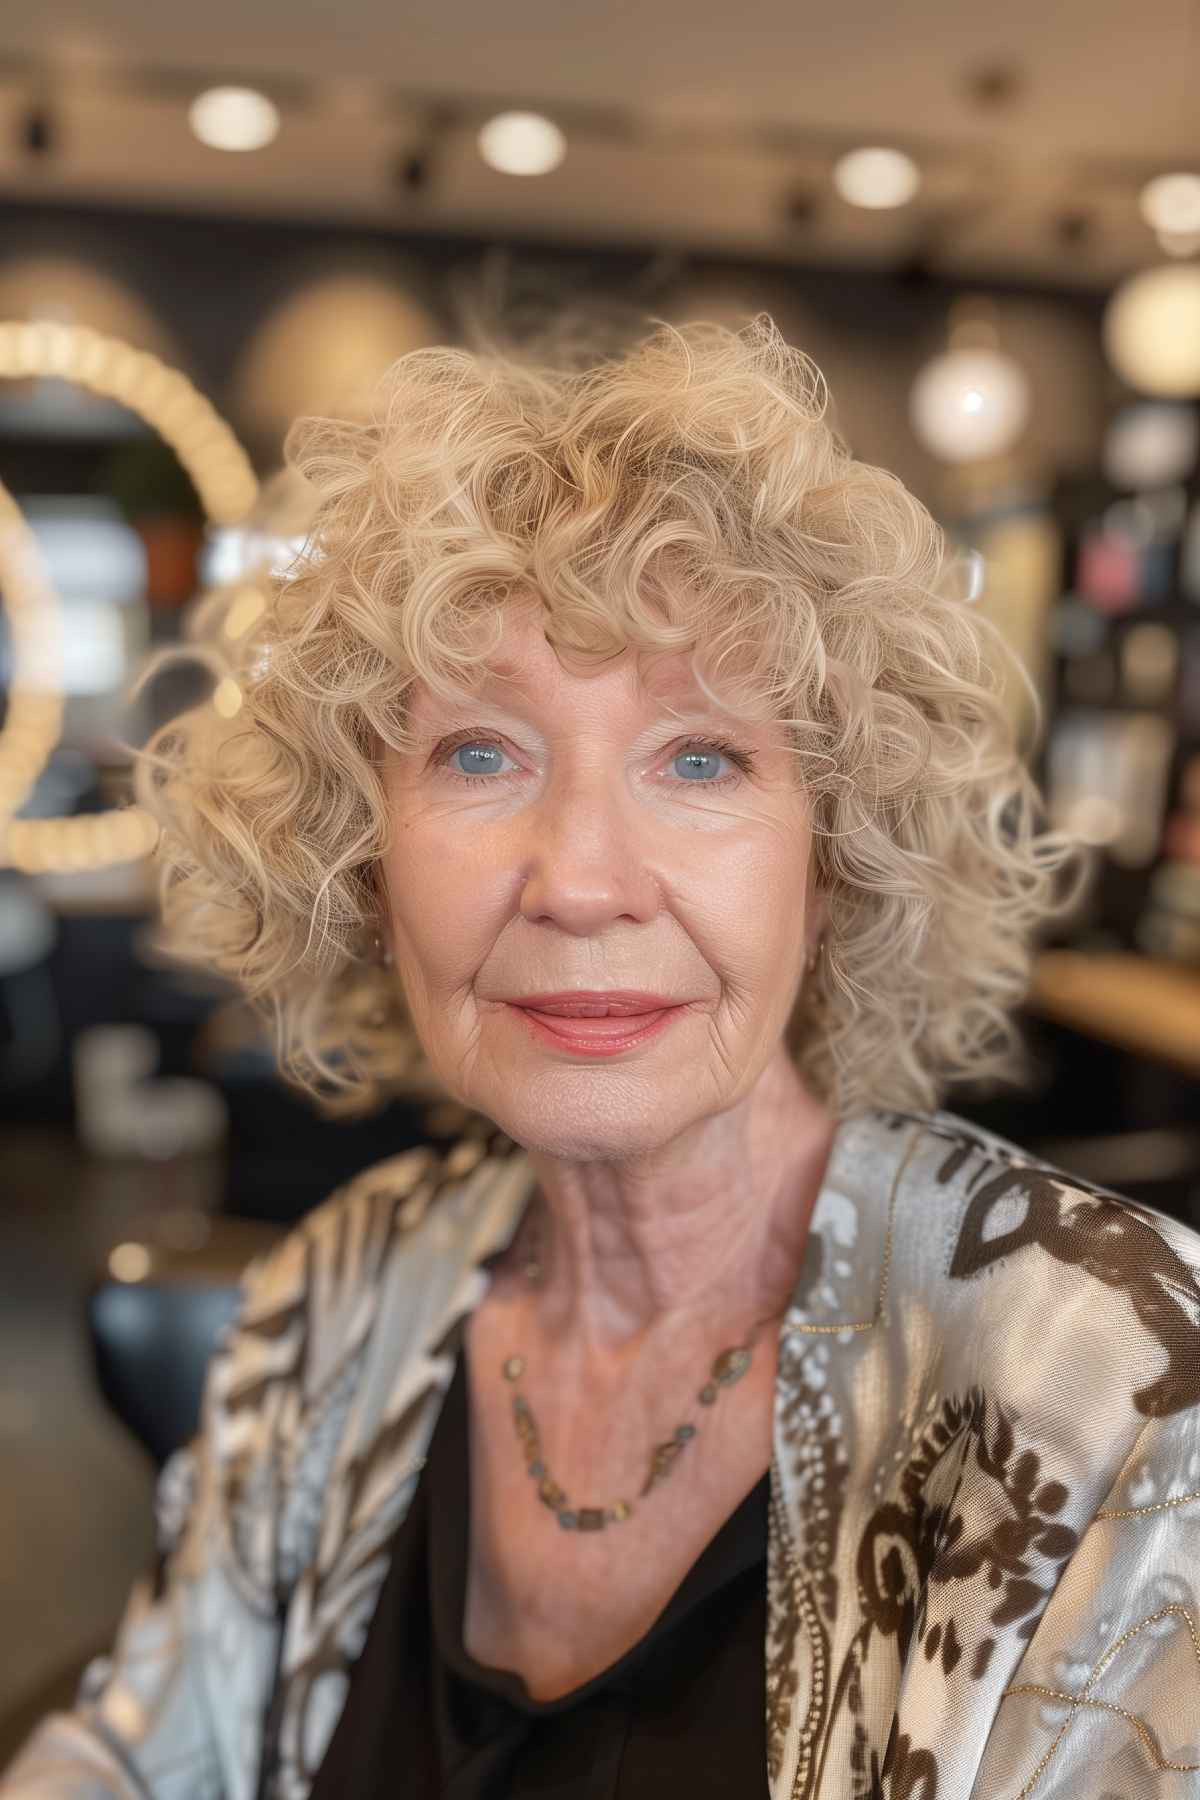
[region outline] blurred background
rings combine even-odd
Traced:
[[[181,644],[191,607],[240,584],[227,630],[247,630],[261,609],[261,571],[286,567],[306,536],[305,501],[280,466],[283,432],[299,412],[351,413],[387,363],[417,345],[459,341],[472,296],[543,314],[575,296],[736,325],[761,308],[822,367],[852,451],[901,475],[951,534],[967,599],[1001,626],[1043,699],[1036,729],[1023,691],[1011,693],[1052,818],[1097,847],[1095,879],[1043,945],[1024,1013],[1032,1074],[1021,1091],[950,1093],[944,1104],[1066,1168],[1200,1226],[1200,151],[1195,124],[1200,35],[1197,0],[1011,0],[1002,8],[917,0],[902,8],[748,0],[732,14],[671,0],[584,10],[536,0],[294,8],[271,0],[213,0],[197,11],[125,0],[58,0],[0,25],[0,1611],[0,1761],[110,1637],[130,1583],[152,1555],[154,1472],[193,1428],[204,1364],[246,1262],[363,1164],[416,1143],[450,1141],[470,1122],[457,1106],[421,1093],[352,1124],[326,1122],[274,1077],[270,1048],[235,992],[160,964],[151,948],[153,827],[131,802],[128,747],[186,704],[237,711],[239,690],[178,659],[131,697],[131,677],[149,649]]]

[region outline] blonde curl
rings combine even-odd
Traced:
[[[996,629],[945,589],[945,534],[896,476],[855,459],[829,420],[825,377],[761,312],[740,328],[652,319],[624,350],[572,366],[525,347],[423,348],[400,357],[382,376],[365,419],[297,418],[284,445],[289,477],[313,496],[305,548],[291,568],[264,581],[268,604],[252,628],[233,640],[222,630],[236,591],[215,594],[189,620],[190,653],[238,683],[243,703],[232,719],[199,704],[163,725],[135,758],[135,794],[160,821],[158,943],[168,956],[227,976],[271,1025],[280,1072],[331,1115],[363,1114],[398,1092],[438,1092],[394,979],[370,953],[381,914],[380,860],[390,844],[381,750],[410,748],[404,698],[417,680],[446,693],[474,692],[498,643],[505,600],[536,595],[555,654],[588,664],[634,646],[645,653],[690,651],[700,684],[732,710],[782,720],[807,798],[829,921],[824,951],[788,1025],[787,1045],[806,1084],[834,1112],[935,1107],[951,1082],[1021,1081],[1027,1056],[1011,1013],[1027,992],[1039,925],[1076,903],[1057,878],[1072,862],[1086,879],[1086,851],[1065,833],[1040,830],[1042,807],[1001,696],[1006,667],[1036,693]]]

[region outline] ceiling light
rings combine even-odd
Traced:
[[[1155,231],[1174,234],[1200,231],[1200,175],[1189,173],[1168,173],[1152,179],[1141,190],[1139,205],[1143,218]]]
[[[832,179],[839,194],[851,204],[872,209],[894,208],[906,204],[917,193],[921,178],[916,164],[904,153],[884,147],[865,147],[850,152],[840,158],[833,169]]]
[[[501,172],[516,175],[539,175],[551,171],[561,163],[566,153],[566,137],[551,120],[535,113],[514,111],[496,115],[481,128],[477,141],[481,157],[489,166]]]
[[[1140,272],[1122,283],[1110,299],[1103,320],[1103,343],[1112,366],[1133,388],[1161,398],[1185,398],[1200,395],[1200,265],[1180,263],[1160,265]]]
[[[189,110],[189,122],[196,137],[211,148],[232,151],[247,151],[259,149],[272,141],[279,131],[280,115],[274,103],[264,95],[252,89],[228,86],[206,90],[196,97]]]
[[[990,348],[955,349],[933,358],[918,375],[910,395],[910,418],[917,436],[926,447],[945,462],[962,463],[1001,454],[1012,446],[1025,426],[1030,408],[1029,382],[1022,368],[1008,356]]]

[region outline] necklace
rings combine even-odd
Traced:
[[[543,1457],[537,1425],[531,1407],[518,1385],[526,1369],[525,1357],[514,1352],[502,1364],[502,1374],[513,1387],[512,1409],[515,1430],[526,1461],[527,1472],[537,1484],[538,1498],[555,1513],[563,1530],[598,1530],[631,1517],[635,1507],[625,1498],[603,1507],[572,1507],[564,1489],[554,1480]],[[722,1350],[711,1364],[708,1378],[695,1396],[702,1406],[712,1406],[721,1390],[735,1384],[750,1368],[753,1348],[761,1329],[762,1320],[753,1329],[747,1341]],[[652,1448],[646,1480],[639,1494],[643,1497],[671,1472],[685,1446],[697,1433],[693,1421],[678,1424],[669,1438]],[[536,1285],[542,1280],[540,1216],[533,1247],[524,1265],[525,1275]]]

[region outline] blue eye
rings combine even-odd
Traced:
[[[714,746],[706,747],[695,745],[677,753],[672,759],[673,763],[689,762],[694,766],[705,762],[712,763],[721,755],[729,755]],[[689,783],[693,785],[723,785],[727,777],[715,782]]]
[[[739,780],[754,767],[754,752],[740,749],[723,739],[691,739],[671,760],[674,765],[686,759],[692,764],[693,776],[681,778],[681,784],[707,788],[722,788]],[[449,768],[450,775],[460,782],[479,784],[495,784],[497,767],[504,754],[496,740],[465,731],[439,745],[434,754],[435,764]],[[694,774],[697,765],[711,764],[720,756],[735,764],[734,772],[714,779],[701,779]],[[492,773],[480,773],[478,767],[470,772],[451,766],[451,759],[461,751],[482,759]]]
[[[447,751],[445,760],[448,762],[450,758],[463,750],[474,756],[481,755],[480,744],[474,741],[453,746]],[[466,773],[457,769],[452,769],[452,773],[464,780],[473,781],[487,780],[487,777],[478,773]],[[482,740],[485,755],[490,755],[494,763],[502,753],[495,747],[489,744],[487,740]]]

